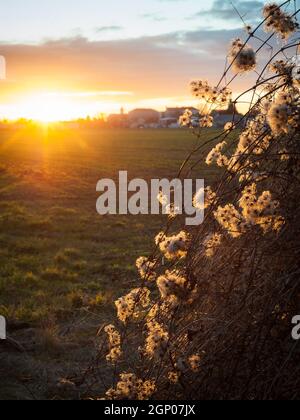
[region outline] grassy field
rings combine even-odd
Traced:
[[[130,178],[137,177],[147,179],[162,177],[174,178],[183,160],[195,144],[195,140],[189,132],[182,130],[115,130],[101,129],[61,130],[48,127],[29,127],[21,130],[1,130],[0,135],[0,314],[5,316],[12,324],[25,323],[27,328],[11,334],[25,347],[27,358],[0,351],[0,372],[5,384],[5,396],[9,398],[30,397],[29,389],[34,389],[35,395],[44,396],[49,390],[48,382],[53,383],[74,369],[90,357],[97,326],[111,317],[114,299],[138,281],[134,265],[136,258],[150,252],[154,237],[163,224],[165,218],[158,216],[98,216],[95,206],[97,198],[96,187],[97,181],[102,178],[117,178],[119,170],[127,170]],[[199,171],[199,177],[210,178],[213,174],[203,166]],[[44,369],[52,372],[47,381],[40,377]]]

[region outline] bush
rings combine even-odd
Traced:
[[[299,49],[297,13],[289,14],[286,8],[291,2],[285,2],[282,8],[275,5],[264,6],[264,21],[255,29],[247,28],[248,36],[245,42],[239,39],[233,40],[228,55],[229,63],[217,87],[211,86],[208,82],[199,80],[192,83],[192,93],[206,104],[200,111],[200,128],[196,131],[189,111],[181,119],[181,124],[192,127],[199,140],[199,145],[184,163],[179,174],[184,178],[204,160],[209,165],[217,165],[222,171],[219,182],[205,189],[205,220],[202,225],[179,234],[172,232],[172,220],[168,221],[168,226],[156,239],[157,249],[150,258],[139,258],[137,264],[141,279],[140,285],[116,302],[118,313],[118,326],[106,327],[97,366],[107,363],[112,365],[112,384],[119,383],[107,391],[106,398],[119,399],[151,398],[168,399],[295,399],[300,397],[300,368],[296,360],[297,343],[291,340],[292,319],[299,309],[300,282],[299,277],[299,206],[300,96],[299,67],[291,58]],[[231,86],[236,77],[255,70],[258,76],[255,85],[234,100],[234,105],[244,102],[250,93],[249,111],[237,119],[234,106],[232,120],[210,143],[213,148],[207,155],[204,129],[214,123],[211,111],[232,101]],[[276,36],[285,40],[276,51],[269,45]],[[231,138],[235,138],[232,153],[224,152]],[[161,266],[161,252],[165,255],[167,266]],[[260,31],[263,26],[268,33],[262,38]],[[271,58],[266,53],[272,51]]]

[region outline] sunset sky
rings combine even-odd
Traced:
[[[117,112],[122,106],[127,110],[137,107],[152,107],[163,110],[165,106],[191,104],[188,86],[189,81],[194,78],[207,78],[213,82],[217,81],[223,69],[225,52],[229,41],[240,33],[241,23],[229,0],[112,0],[108,1],[96,0],[4,0],[1,5],[0,52],[7,60],[7,79],[0,82],[0,118],[13,118],[24,117],[40,119],[68,119],[105,112]],[[233,0],[234,4],[248,22],[255,23],[264,2],[257,0]],[[242,82],[238,80],[236,84],[237,91],[242,88]]]

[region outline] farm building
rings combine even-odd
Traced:
[[[128,115],[124,114],[112,114],[108,116],[107,121],[108,125],[111,127],[116,127],[114,128],[120,127],[124,128],[128,127]]]
[[[154,127],[159,125],[160,121],[160,114],[158,111],[151,109],[136,109],[134,110],[129,112],[128,115],[128,122],[130,127],[133,128],[145,128],[153,126]]]
[[[108,117],[107,122],[110,127],[149,128],[179,128],[179,118],[183,115],[186,110],[190,110],[193,115],[192,120],[192,124],[194,127],[198,127],[200,118],[199,111],[194,107],[176,107],[174,108],[168,108],[163,112],[159,112],[153,109],[136,109],[126,114],[121,110],[120,114],[113,114]],[[211,113],[214,119],[214,128],[223,128],[225,124],[234,120],[235,122],[239,121],[242,116],[237,110],[234,103],[231,103],[227,109],[216,110]]]
[[[199,112],[196,108],[190,107],[177,107],[173,108],[167,107],[165,113],[164,111],[161,115],[160,123],[162,127],[167,128],[178,128],[179,126],[179,119],[184,113],[187,109],[191,111],[192,111],[195,116],[199,121]]]

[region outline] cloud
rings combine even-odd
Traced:
[[[214,83],[219,80],[224,63],[228,43],[236,34],[236,30],[204,30],[175,32],[157,36],[121,40],[91,41],[81,36],[48,41],[38,45],[8,44],[1,44],[1,54],[7,59],[7,81],[1,85],[0,101],[11,100],[12,96],[34,91],[59,92],[78,92],[79,96],[86,92],[131,92],[135,95],[123,95],[124,100],[133,101],[157,98],[189,95],[188,83],[195,78],[205,78]],[[242,79],[237,80],[237,89],[243,84]]]
[[[109,26],[104,26],[96,28],[96,32],[100,33],[103,32],[110,32],[119,31],[123,30],[123,27],[121,26],[116,25],[113,25]]]
[[[246,21],[251,22],[256,22],[259,18],[260,10],[264,7],[264,2],[259,0],[214,0],[213,4],[210,10],[204,10],[200,11],[193,16],[193,18],[206,17],[210,17],[214,19],[226,20],[235,21],[240,21],[239,13]]]
[[[141,18],[152,20],[156,22],[160,22],[168,20],[167,19],[167,18],[158,13],[145,13],[140,15]]]
[[[133,96],[133,92],[119,91],[85,91],[83,92],[50,92],[42,94],[40,95],[43,97],[54,97],[81,98],[88,98],[105,97],[110,98],[108,97]]]

